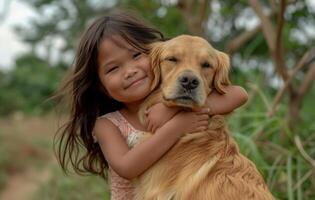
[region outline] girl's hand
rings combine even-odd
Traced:
[[[173,118],[175,114],[179,112],[180,108],[176,107],[168,107],[166,106],[162,103],[157,103],[148,109],[146,113],[147,117],[147,130],[153,133],[159,128],[172,118]]]
[[[231,112],[235,109],[236,109],[242,105],[248,100],[248,96],[247,93],[242,87],[238,86],[230,85],[231,86],[227,86],[223,89],[227,92],[224,94],[220,94],[215,90],[208,95],[206,102],[206,106],[210,108],[211,110],[209,114],[212,115],[221,114],[227,114]]]
[[[181,111],[172,118],[168,123],[172,123],[173,126],[175,131],[180,131],[182,134],[187,133],[194,133],[206,130],[208,128],[209,120],[209,108],[202,108],[201,110],[197,111]]]

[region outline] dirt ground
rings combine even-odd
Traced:
[[[52,166],[57,164],[52,149],[52,143],[53,137],[59,123],[56,116],[52,115],[41,117],[26,117],[19,114],[8,119],[0,119],[0,133],[4,140],[0,141],[7,149],[4,149],[4,152],[8,151],[12,155],[16,154],[16,156],[12,156],[8,163],[6,170],[8,174],[4,188],[0,192],[0,200],[31,200],[33,195],[37,192],[41,185],[50,180],[52,175],[51,170]],[[27,163],[30,159],[32,163]],[[41,166],[37,166],[39,162]]]
[[[31,200],[34,194],[37,192],[41,185],[50,180],[51,176],[52,176],[51,169],[48,165],[47,167],[43,169],[40,171],[34,170],[36,169],[30,168],[26,169],[24,172],[20,173],[14,174],[9,178],[5,188],[4,189],[1,194],[0,197],[1,200]]]

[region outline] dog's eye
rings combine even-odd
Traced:
[[[212,65],[207,62],[205,62],[200,65],[204,68],[212,68]]]
[[[178,62],[178,59],[176,57],[169,57],[165,59],[172,62],[176,62],[174,63]]]

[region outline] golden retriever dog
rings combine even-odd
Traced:
[[[135,181],[136,187],[135,200],[250,200],[267,200],[274,199],[258,170],[253,163],[239,152],[238,145],[229,134],[222,116],[216,115],[209,120],[209,126],[208,130],[193,134],[186,134],[156,163]],[[152,64],[155,77],[154,84],[155,88],[153,93],[144,102],[139,113],[140,121],[145,121],[145,110],[157,102],[163,102],[169,106],[179,106],[188,109],[195,109],[203,106],[209,93],[214,89],[224,94],[224,85],[228,85],[229,59],[227,55],[215,49],[205,40],[199,37],[183,35],[164,42],[154,43],[151,53]],[[141,138],[140,142],[151,135],[147,134]]]

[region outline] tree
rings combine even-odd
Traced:
[[[27,54],[20,57],[16,60],[16,66],[5,74],[1,72],[0,77],[1,78],[0,85],[1,86],[0,99],[1,105],[5,105],[0,107],[0,114],[5,115],[18,111],[26,113],[41,114],[53,109],[51,103],[47,102],[47,99],[51,97],[58,87],[58,83],[63,75],[66,68],[61,63],[55,66],[50,66],[46,61],[31,54]]]

